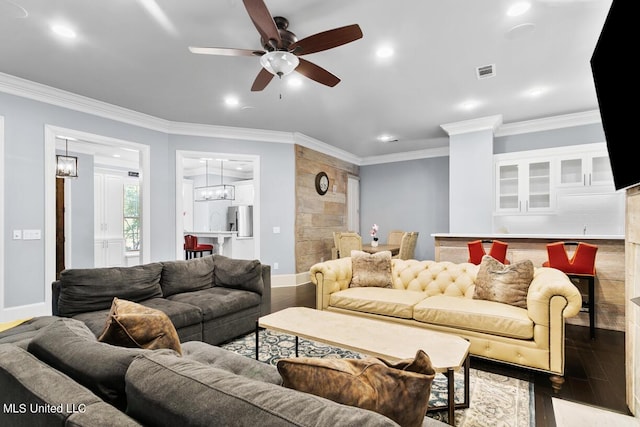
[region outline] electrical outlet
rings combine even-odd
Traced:
[[[279,268],[279,264],[278,262],[274,262],[273,264],[273,268],[274,270],[278,270]]]
[[[273,229],[273,233],[275,234],[279,234],[280,232],[280,227],[278,226],[274,226]]]

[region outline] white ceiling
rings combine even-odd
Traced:
[[[300,38],[333,28],[356,23],[363,29],[363,38],[352,43],[304,57],[343,79],[334,89],[303,78],[303,86],[294,89],[276,77],[263,92],[250,92],[251,85],[260,69],[259,58],[197,55],[190,53],[187,46],[201,46],[260,49],[259,35],[240,0],[83,0],[0,0],[0,72],[6,73],[171,121],[297,132],[363,157],[446,146],[449,138],[439,125],[499,114],[510,123],[598,109],[589,61],[612,0],[532,0],[531,10],[518,18],[505,15],[513,0],[315,0],[264,0],[271,13],[289,18],[291,30]],[[54,36],[49,26],[55,23],[66,23],[78,33],[76,38],[68,41]],[[477,80],[476,67],[495,63],[496,77]],[[379,60],[375,50],[384,43],[396,49],[393,58]],[[225,96],[236,95],[240,104],[233,109],[225,105]],[[391,134],[398,142],[385,143],[375,140],[380,134]],[[158,6],[164,21],[144,7],[144,3]],[[477,108],[467,111],[461,106],[468,101],[476,101]],[[535,88],[542,90],[536,98],[527,95]]]

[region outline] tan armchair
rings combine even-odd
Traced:
[[[396,255],[392,258],[402,259],[403,260],[414,259],[415,253],[415,249],[419,232],[405,232],[403,234],[398,255]]]

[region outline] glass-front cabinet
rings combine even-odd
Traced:
[[[613,178],[608,155],[606,151],[599,151],[587,152],[575,155],[563,156],[559,158],[558,187],[580,187],[605,186],[613,186]]]
[[[496,196],[496,211],[504,213],[515,213],[544,212],[552,209],[554,199],[553,194],[551,161],[542,159],[533,159],[529,160],[513,160],[497,161],[496,166],[496,181],[497,187]]]

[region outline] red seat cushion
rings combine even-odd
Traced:
[[[562,271],[566,274],[579,274],[596,275],[595,264],[595,259],[598,246],[582,242],[579,243],[571,259],[569,259],[564,242],[555,242],[547,245],[548,261],[543,263],[543,266],[555,268]]]

